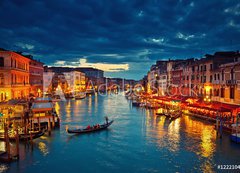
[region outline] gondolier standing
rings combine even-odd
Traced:
[[[108,116],[105,117],[106,123],[107,125],[108,123]]]

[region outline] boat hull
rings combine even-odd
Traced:
[[[107,124],[103,124],[99,126],[101,127],[97,128],[85,129],[72,129],[74,130],[68,129],[67,131],[68,133],[77,134],[82,134],[95,132],[103,130],[108,128],[113,122],[113,120],[111,121]]]
[[[231,134],[231,136],[230,137],[233,142],[240,143],[240,134]]]

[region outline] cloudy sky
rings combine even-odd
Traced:
[[[86,0],[49,0],[43,1],[21,0],[0,0],[0,47],[32,54],[37,59],[39,59],[46,64],[52,66],[90,66],[106,70],[106,76],[140,79],[146,74],[151,65],[158,59],[200,57],[207,53],[214,53],[215,51],[234,50],[239,50],[240,44],[240,0],[206,0],[201,1],[175,0]]]

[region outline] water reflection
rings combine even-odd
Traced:
[[[186,139],[188,143],[182,147],[201,156],[201,157],[210,158],[212,157],[216,148],[216,134],[212,125],[209,125],[203,122],[199,121],[193,119],[188,116],[184,116],[173,121],[168,120],[165,116],[155,116],[155,112],[150,110],[146,110],[146,135],[151,142],[156,141],[160,148],[166,148],[172,152],[178,152],[182,149],[180,145],[182,140],[181,136]]]
[[[201,139],[202,140],[201,143],[201,155],[204,157],[211,157],[215,149],[215,145],[212,139],[213,139],[213,134],[216,134],[212,132],[211,129],[205,128],[204,128],[202,132]]]
[[[169,146],[169,150],[173,152],[177,152],[179,149],[180,136],[179,132],[180,128],[180,120],[179,118],[175,120],[170,122],[169,126],[168,127],[168,132]]]
[[[56,102],[55,105],[55,109],[58,115],[60,114],[60,106],[58,102]]]
[[[9,168],[9,166],[5,164],[0,163],[0,172],[4,172],[8,170]]]
[[[42,142],[39,142],[38,145],[39,150],[43,153],[44,156],[48,155],[49,152],[46,144]]]
[[[216,134],[212,125],[192,118],[187,115],[173,121],[163,116],[156,116],[156,111],[133,107],[123,96],[116,95],[104,96],[95,95],[82,100],[72,100],[65,102],[60,102],[56,103],[56,110],[61,118],[61,128],[53,131],[50,137],[46,135],[34,141],[34,148],[32,151],[29,147],[25,147],[21,144],[19,164],[13,163],[8,171],[14,173],[19,172],[30,173],[34,170],[44,172],[51,172],[54,165],[60,165],[54,168],[54,172],[80,172],[102,172],[106,173],[137,172],[141,173],[150,172],[217,172],[216,165],[221,163],[240,163],[240,149],[239,145],[231,144],[227,137],[220,140],[216,138]],[[76,128],[103,122],[106,115],[115,120],[112,126],[108,130],[84,135],[70,135],[65,132],[65,126]],[[158,112],[164,111],[159,108]]]

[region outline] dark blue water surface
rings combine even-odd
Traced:
[[[140,173],[143,172],[218,172],[217,165],[222,164],[240,164],[240,146],[231,142],[228,135],[224,135],[222,140],[216,138],[216,133],[212,124],[192,118],[188,116],[184,116],[170,123],[165,117],[156,117],[152,111],[139,108],[131,107],[130,102],[121,95],[117,95],[99,96],[95,95],[82,100],[71,100],[64,102],[57,102],[56,109],[61,119],[61,128],[53,131],[51,136],[46,135],[40,138],[35,140],[33,146],[21,144],[20,149],[20,160],[9,164],[0,164],[0,170],[12,173],[45,173],[50,172],[65,173],[84,172],[82,173],[95,172],[113,173],[132,172]],[[67,134],[65,130],[66,126],[73,127],[84,127],[89,124],[99,123],[103,123],[105,115],[115,120],[111,127],[108,130],[90,134],[80,135],[75,135]]]

